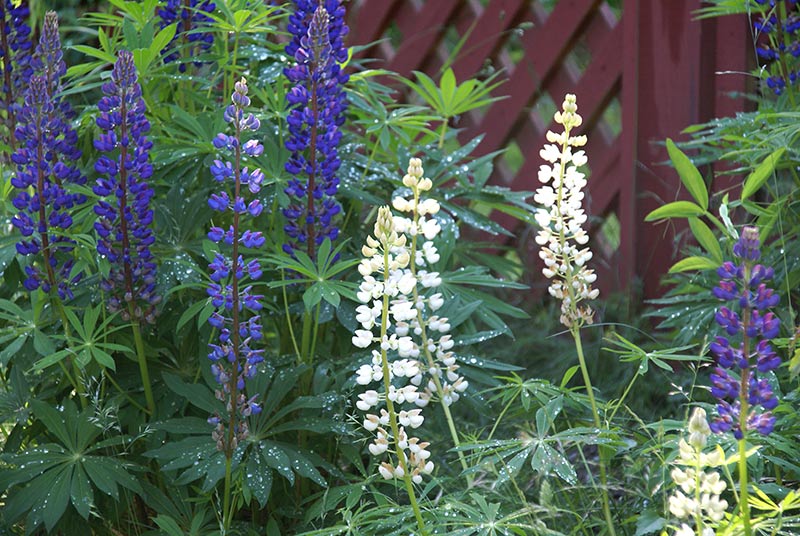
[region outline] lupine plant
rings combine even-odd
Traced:
[[[758,29],[778,54],[759,76],[790,76],[778,96],[765,84],[758,114],[743,114],[714,151],[696,139],[703,161],[736,157],[736,170],[752,170],[738,190],[716,195],[688,156],[668,141],[669,154],[692,200],[662,207],[653,219],[691,215],[688,227],[696,241],[669,277],[674,286],[651,314],[666,313],[662,330],[652,330],[651,316],[619,313],[616,298],[596,291],[593,252],[613,234],[599,214],[587,217],[586,140],[575,97],[568,94],[555,118],[562,131],[548,133],[537,192],[514,191],[491,182],[496,153],[475,156],[481,136],[465,141],[467,116],[498,99],[502,72],[484,68],[480,78],[462,75],[460,43],[438,73],[414,73],[415,81],[375,66],[363,50],[346,48],[350,3],[337,0],[279,2],[174,0],[114,1],[93,11],[86,3],[2,0],[3,119],[12,131],[0,160],[0,435],[0,534],[318,535],[451,534],[463,536],[615,534],[798,534],[798,392],[797,283],[800,272],[795,168],[800,132],[791,98],[796,2],[713,0],[704,4],[765,17]],[[494,217],[500,213],[533,227],[544,271],[524,274],[525,243],[475,237],[511,233]],[[549,290],[550,301],[528,293],[522,279]],[[44,21],[36,49],[29,42],[34,21]],[[61,9],[65,49],[51,4]],[[684,429],[686,407],[697,408]]]
[[[230,161],[215,160],[211,170],[214,180],[227,187],[211,195],[208,203],[212,209],[225,215],[231,214],[232,223],[226,228],[214,225],[207,236],[214,244],[231,246],[230,256],[218,251],[209,267],[211,271],[208,293],[216,310],[209,318],[209,322],[219,333],[219,343],[209,344],[212,373],[218,385],[216,396],[224,405],[226,413],[212,416],[208,422],[215,426],[212,435],[218,450],[224,452],[226,458],[223,515],[223,525],[226,531],[231,527],[231,481],[232,459],[238,444],[248,437],[247,417],[262,410],[254,397],[247,398],[245,391],[245,380],[257,373],[257,364],[263,361],[264,349],[258,347],[263,337],[259,314],[262,296],[254,292],[253,284],[261,278],[262,272],[258,258],[245,261],[243,248],[258,249],[264,245],[265,240],[261,232],[243,228],[242,216],[258,217],[264,209],[258,198],[247,202],[244,196],[246,190],[253,194],[260,192],[263,174],[259,169],[251,169],[244,165],[244,158],[260,156],[264,147],[255,139],[244,141],[243,136],[247,131],[259,131],[260,121],[250,112],[245,111],[251,105],[246,81],[243,77],[236,85],[231,97],[232,103],[225,108],[224,119],[233,126],[233,135],[219,133],[213,142],[216,149],[230,153]]]
[[[57,290],[60,300],[72,298],[71,285],[77,283],[82,274],[72,274],[74,263],[71,253],[75,243],[66,232],[72,224],[70,210],[84,199],[83,195],[67,192],[64,187],[67,182],[82,184],[86,179],[75,166],[75,161],[82,155],[75,145],[77,137],[67,121],[69,106],[59,95],[60,79],[67,70],[62,58],[57,17],[54,12],[48,12],[32,64],[35,72],[29,80],[24,103],[17,118],[16,135],[20,147],[11,157],[18,171],[11,183],[20,190],[14,200],[14,205],[19,212],[12,221],[23,237],[17,244],[17,252],[28,257],[41,255],[41,259],[25,267],[27,277],[23,285],[30,291],[41,287],[44,291]]]
[[[22,98],[25,81],[29,79],[31,74],[30,62],[33,49],[31,38],[31,27],[26,23],[30,13],[27,2],[16,3],[11,0],[4,0],[0,5],[0,57],[2,57],[2,85],[3,89],[2,106],[6,114],[5,120],[8,131],[8,143],[12,152],[16,147],[15,134],[16,118]]]
[[[441,229],[435,217],[441,207],[435,199],[421,197],[433,188],[432,180],[425,178],[420,158],[411,158],[402,184],[410,190],[410,195],[394,197],[392,204],[400,213],[410,213],[411,218],[394,216],[388,206],[380,208],[373,232],[362,248],[363,259],[359,265],[359,272],[363,278],[357,296],[361,303],[356,310],[361,329],[355,331],[352,341],[358,348],[370,348],[377,341],[380,349],[373,349],[371,363],[362,365],[357,371],[356,382],[360,385],[381,384],[381,391],[371,389],[359,394],[358,409],[367,412],[362,426],[377,436],[368,448],[372,455],[381,456],[391,448],[397,461],[381,462],[378,471],[384,479],[403,478],[421,530],[425,530],[412,485],[422,483],[424,474],[430,474],[434,467],[427,449],[429,443],[408,435],[408,428],[416,429],[424,422],[422,411],[432,399],[438,399],[444,411],[455,447],[460,440],[449,408],[468,387],[468,383],[458,372],[448,318],[434,314],[445,304],[440,292],[429,293],[441,285],[441,274],[430,269],[441,258],[433,241]],[[464,470],[468,468],[462,454],[460,459]],[[410,410],[402,409],[405,404],[414,406]],[[384,404],[378,414],[371,413]],[[379,337],[373,334],[374,329],[379,329]]]
[[[208,14],[213,13],[216,7],[214,2],[207,0],[168,0],[165,2],[161,2],[156,11],[159,27],[163,29],[172,24],[177,24],[176,34],[162,52],[164,56],[164,63],[175,62],[202,54],[210,49],[214,41],[213,33],[201,31],[203,27],[214,21]],[[181,61],[178,68],[180,72],[186,72],[187,61]]]
[[[152,146],[146,135],[150,128],[132,55],[129,51],[120,51],[109,81],[102,88],[104,95],[97,107],[101,111],[95,122],[103,132],[94,142],[95,149],[102,154],[95,164],[95,170],[103,176],[96,181],[93,192],[99,198],[93,210],[99,219],[93,224],[98,235],[97,253],[111,263],[108,276],[103,278],[100,286],[106,295],[106,303],[110,313],[119,313],[123,320],[130,321],[134,335],[142,382],[149,411],[154,413],[155,407],[148,367],[139,323],[155,323],[156,306],[162,299],[155,290],[156,274],[156,263],[150,248],[155,240],[152,228],[153,212],[151,205],[153,191],[148,182],[152,174],[152,166],[149,161],[149,151]]]
[[[718,365],[711,377],[713,394],[719,401],[717,406],[718,416],[711,424],[711,429],[718,433],[732,432],[739,444],[739,478],[741,515],[746,536],[752,534],[749,501],[749,483],[747,465],[747,432],[756,431],[765,436],[773,431],[775,419],[771,412],[778,404],[769,382],[763,375],[773,371],[780,365],[780,360],[769,341],[778,335],[780,324],[778,317],[768,309],[778,305],[779,297],[765,282],[773,278],[774,270],[757,263],[761,256],[759,233],[757,227],[745,226],[733,250],[736,263],[727,260],[717,271],[721,279],[719,285],[713,289],[714,296],[723,301],[736,303],[736,309],[721,306],[716,315],[716,322],[725,330],[727,337],[719,336],[711,346]],[[728,337],[737,337],[742,342],[732,344]]]
[[[335,220],[341,209],[335,197],[339,184],[338,172],[340,165],[337,148],[343,135],[340,130],[346,109],[346,102],[343,85],[349,80],[341,65],[347,60],[347,51],[342,42],[349,29],[344,23],[345,10],[340,0],[317,2],[310,0],[294,0],[295,8],[289,19],[289,28],[292,38],[286,47],[286,53],[297,62],[284,72],[292,87],[286,95],[290,107],[287,119],[289,134],[285,147],[292,152],[285,168],[293,177],[285,191],[292,203],[282,211],[287,220],[284,228],[289,240],[282,248],[288,253],[301,248],[313,259],[317,248],[325,239],[335,240],[339,233]]]
[[[597,280],[594,271],[586,264],[592,257],[592,252],[587,245],[589,237],[583,226],[587,220],[587,216],[581,205],[585,195],[583,191],[587,183],[585,174],[577,170],[588,162],[584,150],[573,151],[587,143],[586,135],[575,135],[573,131],[582,125],[582,118],[577,112],[576,95],[566,94],[561,109],[554,114],[554,121],[565,129],[561,133],[547,132],[548,142],[540,152],[540,157],[547,163],[540,166],[538,178],[545,186],[539,187],[533,199],[544,207],[537,209],[535,218],[541,228],[536,237],[536,241],[541,247],[539,255],[544,264],[543,273],[551,282],[547,290],[551,296],[561,301],[560,321],[569,331],[573,338],[583,379],[590,402],[595,426],[601,428],[600,417],[581,341],[581,327],[593,322],[593,311],[590,306],[580,303],[598,298],[599,291],[591,286]],[[615,535],[614,523],[611,517],[605,462],[601,455],[600,472],[603,496],[603,509],[609,533]]]

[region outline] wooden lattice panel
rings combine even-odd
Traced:
[[[458,119],[463,141],[485,133],[479,152],[483,154],[511,146],[513,155],[498,158],[492,183],[522,190],[535,190],[540,151],[546,130],[555,128],[550,119],[566,93],[576,93],[584,124],[580,132],[589,135],[587,150],[590,171],[588,211],[596,225],[610,218],[620,225],[619,244],[612,244],[596,231],[595,260],[603,290],[625,288],[636,275],[645,280],[647,294],[657,292],[659,275],[669,266],[672,234],[646,226],[641,221],[655,197],[670,202],[680,189],[675,173],[655,168],[657,162],[665,161],[664,151],[652,150],[652,142],[678,136],[681,128],[719,113],[741,109],[741,101],[733,104],[720,98],[719,89],[744,89],[742,80],[718,82],[712,74],[716,65],[746,70],[747,26],[726,21],[692,21],[692,12],[700,6],[700,1],[643,4],[636,0],[622,0],[622,10],[603,0],[524,1],[518,0],[355,0],[351,5],[351,44],[365,44],[387,37],[366,54],[384,59],[382,66],[408,76],[417,69],[435,77],[451,53],[446,44],[464,39],[463,46],[452,64],[458,80],[502,70],[506,80],[495,92],[506,97],[483,112]],[[537,262],[536,248],[529,239],[533,229],[515,228],[516,222],[501,213],[492,217],[518,235],[517,245],[522,258],[532,269]],[[643,72],[672,82],[653,89],[642,77]],[[533,268],[528,282],[535,286],[544,284]],[[660,65],[642,51],[663,58]],[[658,124],[649,124],[651,117],[664,117]],[[660,238],[659,250],[653,244]]]

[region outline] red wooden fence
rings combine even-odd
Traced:
[[[504,70],[507,80],[495,92],[509,97],[493,104],[487,113],[461,119],[464,140],[486,133],[478,152],[484,154],[510,145],[517,156],[499,157],[492,183],[528,190],[537,188],[538,153],[555,110],[566,93],[575,93],[584,123],[582,131],[589,136],[589,212],[595,223],[595,259],[602,290],[625,289],[634,278],[643,281],[645,296],[658,295],[660,277],[674,261],[674,226],[643,223],[643,217],[660,203],[682,197],[679,180],[671,168],[659,165],[668,159],[662,144],[666,137],[679,138],[681,129],[716,116],[729,115],[742,108],[744,102],[729,97],[730,92],[745,92],[750,53],[748,23],[744,18],[732,17],[696,21],[692,13],[700,7],[699,0],[621,0],[615,4],[601,0],[552,0],[548,2],[515,0],[354,0],[350,5],[350,45],[364,45],[391,34],[395,47],[388,38],[366,53],[385,60],[382,66],[408,76],[415,69],[436,75],[450,53],[445,39],[464,38],[464,44],[452,66],[459,82],[487,68]],[[526,271],[529,283],[536,287],[545,284],[536,268],[535,229],[515,228],[520,256],[531,269]],[[498,213],[496,219],[511,229],[516,223]],[[618,223],[619,243],[607,239],[616,233],[606,232]]]

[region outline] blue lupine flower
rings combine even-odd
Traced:
[[[725,306],[720,307],[716,315],[716,322],[724,328],[728,336],[741,336],[741,343],[733,346],[727,337],[718,336],[710,346],[710,350],[717,360],[717,366],[710,377],[712,384],[712,394],[719,400],[718,409],[719,416],[711,425],[712,430],[719,433],[731,430],[738,440],[745,436],[741,426],[742,407],[746,404],[746,430],[755,430],[764,435],[771,433],[775,420],[771,412],[778,403],[767,380],[758,376],[774,370],[780,365],[780,360],[768,342],[779,333],[779,318],[765,310],[778,304],[779,297],[762,282],[773,277],[773,269],[759,264],[754,264],[760,257],[758,228],[746,226],[733,250],[739,264],[724,262],[717,271],[721,279],[719,286],[713,289],[713,294],[719,299],[737,304],[741,312],[736,312]],[[731,374],[735,369],[736,375]]]
[[[42,254],[44,263],[34,262],[25,267],[26,278],[23,284],[30,291],[41,287],[46,293],[56,287],[60,299],[73,298],[70,286],[80,280],[82,274],[71,274],[74,263],[71,255],[75,242],[67,237],[66,231],[73,224],[69,210],[86,200],[84,195],[67,193],[63,185],[67,182],[83,184],[86,180],[74,164],[82,154],[76,147],[77,137],[68,120],[71,114],[70,106],[60,98],[60,79],[66,69],[62,59],[57,16],[53,11],[46,13],[41,37],[31,64],[33,72],[25,92],[24,103],[18,113],[15,134],[19,146],[10,159],[18,169],[11,182],[19,191],[13,201],[15,208],[20,211],[11,221],[24,237],[17,245],[17,252],[24,256]]]
[[[285,167],[292,176],[285,191],[292,201],[282,212],[287,219],[285,229],[290,241],[282,247],[290,255],[297,249],[305,249],[313,259],[316,247],[326,239],[335,240],[339,231],[333,220],[342,209],[334,198],[339,186],[338,172],[340,165],[337,148],[342,136],[340,127],[343,123],[347,103],[343,87],[350,77],[342,71],[340,64],[346,61],[348,54],[342,40],[349,30],[344,23],[345,9],[339,0],[294,0],[295,10],[290,17],[288,27],[293,39],[284,49],[297,63],[285,70],[285,75],[294,86],[286,96],[290,107],[287,119],[289,134],[285,145],[292,154]]]
[[[216,392],[216,397],[225,403],[230,414],[225,418],[215,415],[208,420],[215,428],[212,435],[217,444],[217,448],[230,456],[238,444],[248,433],[246,417],[262,411],[254,398],[247,399],[244,394],[245,380],[256,373],[258,363],[262,362],[264,350],[252,348],[263,338],[258,311],[262,310],[262,296],[254,293],[251,283],[257,281],[263,274],[257,259],[246,260],[240,247],[259,248],[266,243],[262,233],[242,229],[241,217],[260,215],[262,208],[260,201],[256,199],[247,203],[242,195],[245,186],[252,194],[259,193],[263,177],[262,171],[241,166],[242,158],[261,155],[264,147],[255,140],[242,142],[242,134],[247,131],[258,131],[261,122],[252,114],[244,111],[250,104],[246,82],[244,78],[235,85],[231,104],[225,110],[224,117],[234,128],[234,135],[218,134],[213,143],[216,148],[232,155],[229,161],[215,160],[210,169],[214,180],[230,187],[210,195],[209,205],[214,211],[231,214],[232,223],[227,230],[214,226],[207,235],[214,243],[230,245],[233,252],[229,255],[218,253],[209,265],[211,282],[207,289],[212,305],[218,309],[209,319],[209,324],[219,331],[219,344],[209,344],[209,358],[212,362],[211,371],[220,386]]]
[[[155,10],[159,20],[159,27],[162,28],[178,22],[175,36],[162,51],[164,62],[167,63],[179,60],[181,55],[177,42],[183,39],[183,44],[190,47],[188,56],[194,57],[210,49],[213,44],[213,34],[209,32],[197,32],[196,29],[214,22],[207,14],[214,12],[216,6],[214,2],[206,0],[192,0],[188,3],[183,0],[167,0]],[[185,72],[186,64],[182,62],[179,66],[180,72]]]
[[[32,74],[31,62],[32,43],[30,37],[31,29],[26,22],[30,14],[27,2],[22,2],[17,6],[10,0],[0,0],[0,35],[2,36],[0,50],[0,71],[2,78],[2,85],[3,97],[0,106],[6,110],[6,117],[9,133],[9,144],[13,150],[17,147],[14,133],[16,120],[25,86]]]
[[[754,20],[753,25],[756,35],[761,40],[756,50],[759,59],[768,62],[782,63],[781,70],[774,70],[766,79],[766,85],[774,94],[779,95],[785,90],[788,84],[792,85],[796,83],[800,74],[794,67],[797,59],[800,55],[800,44],[798,40],[800,28],[800,15],[797,11],[797,0],[776,0],[786,3],[786,17],[780,20],[775,0],[756,0],[760,4],[770,9],[762,16]],[[771,34],[775,34],[775,39],[771,38]],[[789,72],[779,72],[784,69]]]
[[[101,288],[109,295],[107,305],[111,312],[119,312],[124,320],[155,322],[155,306],[162,300],[155,290],[156,266],[150,247],[156,241],[152,229],[153,211],[150,207],[153,191],[148,182],[153,170],[148,160],[152,144],[146,136],[151,126],[145,116],[145,106],[131,51],[119,51],[110,80],[102,86],[103,96],[98,104],[100,113],[95,122],[104,133],[94,142],[95,148],[102,153],[95,164],[95,170],[101,175],[92,190],[100,198],[93,210],[99,217],[94,226],[99,236],[97,251],[111,263],[109,275],[101,281]]]

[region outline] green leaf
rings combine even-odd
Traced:
[[[153,519],[157,526],[169,536],[184,536],[185,534],[183,530],[173,518],[167,515],[160,514]]]
[[[711,256],[720,265],[723,261],[723,254],[718,240],[714,235],[710,228],[706,224],[696,217],[690,217],[688,220],[691,230],[698,242]]]
[[[652,211],[645,217],[645,221],[652,221],[670,218],[682,218],[695,216],[699,216],[705,213],[704,209],[696,204],[688,201],[675,201],[662,206]]]
[[[42,509],[42,517],[48,532],[52,531],[58,521],[64,513],[69,501],[71,488],[73,468],[69,465],[53,471],[58,471],[56,479],[45,496]]]
[[[685,154],[676,146],[672,140],[668,138],[666,144],[669,156],[682,182],[692,196],[704,211],[708,209],[708,194],[706,185],[699,171]]]
[[[88,519],[89,513],[94,500],[93,490],[85,471],[80,464],[76,464],[74,470],[72,477],[72,482],[70,492],[70,499],[75,509],[84,519]]]
[[[177,24],[168,25],[156,34],[149,48],[154,53],[160,53],[169,43],[176,34]]]
[[[783,155],[786,149],[781,147],[766,157],[764,161],[754,170],[750,174],[745,181],[742,189],[741,198],[743,200],[749,197],[759,190],[771,175],[772,175],[777,164]]]
[[[265,508],[267,504],[271,491],[273,480],[273,475],[271,470],[264,464],[261,456],[253,455],[248,457],[246,465],[246,477],[245,482],[258,502],[261,508]]]
[[[35,416],[44,424],[46,429],[60,440],[63,445],[68,449],[75,450],[75,443],[72,436],[67,429],[65,422],[65,417],[63,413],[58,411],[50,405],[39,400],[31,400],[31,404]]]
[[[28,334],[22,334],[0,351],[0,363],[4,366],[8,363],[11,358],[16,355],[28,338]]]
[[[108,63],[113,64],[116,62],[116,57],[112,54],[105,52],[89,46],[83,45],[76,45],[71,48],[87,55],[101,60]]]
[[[687,271],[703,270],[716,269],[722,264],[706,257],[693,256],[681,260],[676,263],[669,269],[669,273],[675,273]]]
[[[162,376],[166,384],[170,390],[186,399],[187,401],[210,414],[214,414],[218,412],[222,409],[220,403],[216,400],[211,392],[206,386],[199,384],[188,384],[175,375],[164,372]]]

